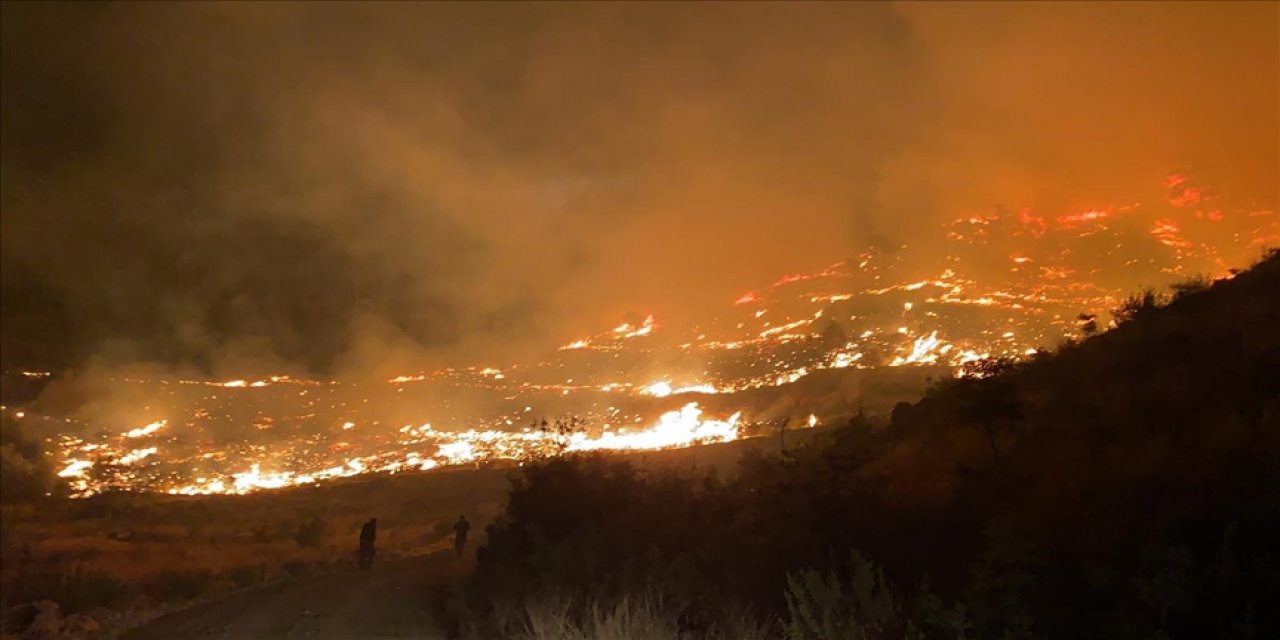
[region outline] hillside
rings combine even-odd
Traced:
[[[820,441],[776,455],[747,456],[735,477],[702,479],[646,473],[607,459],[560,460],[526,469],[488,537],[459,624],[477,635],[511,634],[558,619],[561,631],[524,635],[558,638],[639,616],[667,630],[656,637],[744,637],[725,625],[748,619],[755,637],[964,637],[995,638],[1267,637],[1280,629],[1280,457],[1280,255],[1274,254],[1236,278],[1204,287],[1185,285],[1168,305],[1158,296],[1136,297],[1120,314],[1120,327],[1015,366],[990,361],[973,372],[996,374],[942,382],[915,404],[899,404],[888,420],[859,418]],[[552,603],[527,600],[529,593],[559,593]]]

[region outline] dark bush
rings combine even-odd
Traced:
[[[311,564],[305,561],[295,559],[284,562],[281,566],[281,571],[287,576],[292,579],[302,579],[310,577],[313,572]]]
[[[299,546],[306,548],[318,546],[323,541],[327,528],[327,526],[323,519],[318,516],[313,516],[299,525],[295,533],[294,539]]]
[[[11,593],[6,593],[6,600],[12,604],[48,600],[58,603],[64,613],[69,614],[88,610],[97,607],[110,607],[120,604],[136,593],[133,587],[102,572],[90,571],[79,565],[71,566],[62,565],[37,568],[24,572],[13,584]]]
[[[207,594],[212,590],[214,583],[214,577],[211,571],[192,569],[170,569],[160,573],[151,580],[148,591],[151,596],[160,601],[191,600]]]
[[[262,581],[263,568],[257,565],[241,564],[229,570],[227,576],[234,586],[238,588],[244,588]]]

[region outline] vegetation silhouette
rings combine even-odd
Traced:
[[[1280,381],[1280,254],[1274,252],[1231,280],[1182,286],[1171,299],[1148,289],[1117,310],[1118,327],[1016,363],[984,362],[971,367],[965,378],[938,382],[918,403],[897,405],[890,418],[861,416],[823,438],[778,454],[748,454],[732,476],[642,472],[626,462],[590,455],[554,458],[525,466],[515,477],[505,511],[487,528],[487,542],[477,551],[477,568],[453,612],[465,636],[548,638],[591,637],[606,621],[631,620],[644,624],[618,637],[693,638],[1251,638],[1280,636]]]

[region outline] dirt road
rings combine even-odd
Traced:
[[[243,592],[227,598],[163,616],[125,636],[125,640],[258,640],[309,638],[324,640],[363,640],[408,638],[430,640],[445,638],[428,608],[434,590],[466,570],[451,552],[439,552],[429,555],[383,563],[370,572],[348,571],[304,581]]]

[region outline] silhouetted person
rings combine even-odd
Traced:
[[[376,538],[377,518],[372,518],[362,526],[360,534],[359,559],[359,568],[363,571],[367,571],[371,569],[375,552],[374,545]]]
[[[468,533],[471,525],[463,515],[460,515],[458,521],[453,525],[454,537],[454,544],[456,553],[458,557],[462,556],[465,546]]]

